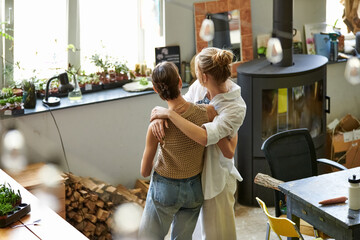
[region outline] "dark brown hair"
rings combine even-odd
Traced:
[[[213,47],[209,47],[203,49],[196,57],[197,64],[201,72],[210,75],[216,80],[218,84],[225,82],[231,75],[231,68],[230,64],[232,63],[233,58],[233,54],[230,50],[225,50]]]
[[[152,81],[155,88],[162,100],[171,100],[177,98],[180,94],[179,85],[179,75],[178,70],[175,64],[171,62],[165,62],[167,61],[157,64],[152,73]]]

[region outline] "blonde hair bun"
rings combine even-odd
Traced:
[[[215,64],[220,66],[224,66],[229,65],[232,61],[233,57],[233,53],[227,50],[220,50],[215,54],[214,54],[212,58],[214,63]]]
[[[231,75],[231,68],[230,64],[232,63],[233,58],[233,54],[231,51],[217,48],[213,47],[204,48],[196,57],[196,61],[199,69],[202,73],[209,74],[216,80],[218,84],[225,82]]]

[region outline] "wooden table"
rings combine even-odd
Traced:
[[[9,171],[4,170],[8,175],[21,185],[32,194],[36,195],[37,192],[44,191],[49,194],[56,199],[59,203],[56,209],[53,209],[57,214],[66,219],[65,202],[65,189],[64,178],[59,175],[57,178],[58,184],[52,187],[46,187],[43,183],[43,179],[39,175],[40,170],[46,165],[42,162],[37,163],[29,164],[24,170],[17,173],[7,172]]]
[[[298,224],[300,218],[337,240],[343,240],[360,239],[360,211],[349,210],[348,200],[342,204],[336,204],[324,206],[317,203],[323,200],[343,196],[348,197],[348,189],[349,185],[348,180],[353,174],[360,175],[360,167],[331,173],[288,182],[279,185],[279,189],[285,194],[287,195],[287,217]],[[296,238],[287,238],[290,239],[298,239]]]
[[[8,175],[0,169],[0,183],[9,183],[14,190],[19,189],[22,197],[22,202],[30,204],[31,210],[29,214],[22,218],[20,220],[5,228],[0,228],[0,240],[16,240],[51,239],[49,240],[66,239],[86,240],[88,239],[80,232],[47,206],[43,204],[33,195]],[[11,227],[15,225],[23,225],[32,222],[41,218],[39,225],[34,226],[34,225],[12,228]]]

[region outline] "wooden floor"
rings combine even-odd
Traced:
[[[235,206],[236,222],[237,236],[237,240],[265,240],[266,236],[266,223],[267,219],[260,207],[245,206],[238,204]],[[200,240],[201,236],[199,232],[195,232],[193,240]],[[274,207],[268,207],[269,213],[273,215],[275,211]],[[270,239],[273,240],[278,240],[277,236],[271,232]],[[304,235],[304,240],[313,240],[314,237]],[[170,235],[168,234],[165,240],[170,240]]]
[[[253,207],[245,206],[238,204],[235,206],[236,222],[237,236],[237,240],[258,240],[265,239],[266,233],[266,217],[262,211],[260,207]],[[201,240],[201,233],[195,230],[193,240]],[[272,215],[274,212],[274,208],[269,208],[269,210]],[[170,240],[170,234],[168,234],[165,240]],[[279,239],[275,235],[270,239]]]
[[[245,206],[237,204],[235,208],[236,218],[237,240],[261,240],[266,239],[266,225],[267,219],[260,207],[253,207]],[[274,240],[278,240],[278,238],[272,231],[269,239]],[[275,215],[275,207],[268,207],[269,213]],[[313,240],[316,239],[312,236],[303,235],[305,240]],[[283,239],[287,239],[284,236]],[[327,239],[330,240],[332,239]]]

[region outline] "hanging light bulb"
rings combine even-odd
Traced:
[[[272,63],[274,64],[278,63],[282,60],[283,56],[283,53],[280,41],[278,38],[270,38],[268,41],[266,53],[267,60]]]
[[[22,134],[19,130],[14,129],[7,132],[6,132],[3,138],[3,145],[1,157],[1,160],[3,167],[11,172],[16,173],[21,171],[26,168],[27,162],[25,150],[25,140]]]
[[[214,27],[214,23],[211,19],[207,18],[203,20],[200,30],[199,35],[202,40],[208,42],[213,40],[214,38],[214,31],[215,33]]]
[[[41,167],[38,173],[38,176],[41,181],[45,186],[50,187],[57,187],[62,177],[61,176],[61,172],[57,166],[58,165],[56,165],[52,163],[48,163]]]
[[[356,57],[350,57],[352,58],[348,59],[345,69],[345,74],[344,72],[345,78],[350,84],[355,85],[360,83],[360,62],[358,58]]]
[[[118,237],[114,239],[128,239],[127,236],[131,236],[131,234],[138,231],[140,225],[141,217],[143,213],[143,209],[140,205],[133,203],[123,203],[116,209],[113,216],[113,220],[114,226],[113,225],[114,234],[118,236]]]

